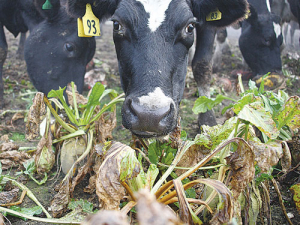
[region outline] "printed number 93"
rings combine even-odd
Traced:
[[[95,27],[95,23],[96,24],[94,20],[87,20],[87,25],[89,29],[88,33],[91,33],[92,27],[93,29],[93,34],[96,34],[97,32],[97,28]]]

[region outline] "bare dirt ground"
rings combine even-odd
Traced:
[[[18,46],[18,40],[6,31],[9,48],[8,56],[4,66],[5,108],[0,111],[0,143],[8,139],[13,141],[20,146],[36,146],[37,142],[29,142],[25,140],[24,136],[26,116],[26,110],[31,106],[35,90],[30,81],[26,71],[26,65],[24,61],[17,58],[16,53]],[[102,26],[102,37],[97,39],[97,48],[94,60],[94,66],[87,79],[86,91],[88,90],[88,86],[93,84],[93,82],[98,80],[117,91],[122,92],[118,75],[118,66],[112,38],[112,28],[110,23],[107,23]],[[245,70],[240,52],[237,45],[238,31],[230,29],[229,33],[229,37],[231,52],[224,52],[221,68],[212,77],[211,88],[213,96],[220,93],[233,97],[236,96],[235,84],[237,80],[230,75],[233,70]],[[187,131],[189,137],[192,138],[200,131],[197,124],[197,115],[194,115],[191,110],[194,102],[197,98],[197,87],[189,72],[187,79],[185,93],[180,107],[182,120],[181,121],[182,129]],[[293,76],[286,78],[286,82],[281,87],[291,95],[299,95],[300,91],[300,83],[299,79],[300,71],[300,61],[299,57],[300,49],[297,41],[295,47],[285,50],[283,57],[283,66],[286,71]],[[46,209],[55,193],[54,187],[59,181],[61,177],[53,179],[54,175],[50,177],[45,185],[41,186],[28,182],[29,187],[38,197]],[[280,186],[287,211],[295,217],[292,220],[294,224],[300,224],[300,217],[293,202],[289,188],[292,182],[282,181]],[[278,197],[271,187],[271,199],[273,224],[288,224],[284,217],[278,201]],[[131,135],[121,124],[121,118],[118,114],[118,124],[113,134],[115,139],[126,144],[130,141]],[[9,216],[8,218],[12,224],[18,225],[25,224],[43,224],[43,223],[31,221],[25,221]],[[224,107],[220,106],[215,110],[219,124],[225,120],[225,116],[221,115],[220,110]],[[81,189],[86,184],[82,183],[76,190],[75,198],[81,196]],[[299,181],[299,171],[289,178],[289,181]],[[31,201],[26,199],[22,206],[27,205],[32,205]],[[90,196],[91,199],[96,196]],[[298,40],[298,36],[294,39]],[[15,113],[19,110],[19,114]]]

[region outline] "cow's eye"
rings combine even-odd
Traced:
[[[64,46],[65,49],[70,52],[74,51],[74,46],[73,45],[69,43],[65,43]]]
[[[190,33],[189,34],[193,33],[195,26],[195,24],[193,23],[191,23],[187,25],[186,29],[186,33]]]
[[[266,38],[265,40],[264,38],[264,45],[269,46],[271,45],[271,40]]]
[[[122,28],[121,24],[117,21],[113,21],[113,29],[116,31],[120,31]]]

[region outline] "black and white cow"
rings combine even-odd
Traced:
[[[298,20],[299,25],[300,27],[300,1],[298,0],[288,0],[288,1],[290,5],[291,10],[293,14]],[[299,39],[299,45],[300,43],[300,37]]]
[[[46,0],[5,0],[0,2],[0,108],[4,106],[3,93],[3,89],[2,72],[3,66],[7,53],[7,44],[3,27],[6,27],[15,37],[21,32],[31,31],[25,43],[24,52],[28,73],[33,84],[37,90],[42,92],[47,93],[52,89],[56,89],[66,86],[69,82],[74,81],[77,85],[79,91],[81,92],[83,88],[84,77],[86,64],[92,59],[95,51],[95,42],[94,38],[79,38],[77,34],[77,20],[69,16],[61,5],[59,0],[49,0],[52,5],[52,9],[42,10],[42,6]]]
[[[241,35],[239,39],[239,46],[244,59],[251,69],[255,75],[263,75],[269,72],[280,72],[282,67],[280,54],[281,53],[280,48],[283,40],[281,32],[280,21],[280,17],[276,15],[271,13],[270,5],[269,0],[248,0],[250,7],[250,15],[248,19],[243,21],[241,26],[242,30]]]
[[[298,19],[295,17],[291,11],[289,2],[286,0],[272,0],[271,3],[271,9],[272,13],[276,14],[276,15],[280,16],[281,20],[281,25],[283,29],[285,45],[287,42],[287,36],[288,26],[290,23],[290,32],[291,42],[293,46],[293,39],[294,33],[297,28],[295,25],[294,21],[296,21],[298,24]]]
[[[163,136],[169,133],[176,127],[178,120],[178,109],[183,93],[187,67],[188,51],[194,41],[194,28],[197,28],[197,44],[193,64],[194,76],[198,83],[200,95],[205,94],[202,88],[210,86],[207,80],[210,75],[210,63],[216,27],[224,27],[242,18],[247,10],[248,4],[243,0],[124,0],[68,0],[68,10],[73,16],[80,17],[84,16],[86,3],[91,3],[94,14],[100,18],[107,16],[113,20],[113,36],[118,59],[122,87],[126,95],[122,110],[123,125],[135,135],[143,137]],[[217,9],[222,13],[222,19],[214,21],[206,22],[206,16]],[[215,118],[206,118],[203,122],[208,123]]]

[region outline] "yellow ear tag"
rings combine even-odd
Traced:
[[[79,18],[77,19],[78,31],[78,36],[81,37],[91,37],[93,36],[85,35],[84,32],[83,23],[81,18]]]
[[[86,12],[85,14],[82,18],[82,20],[84,32],[85,35],[94,36],[100,36],[100,23],[98,18],[93,14],[91,5],[90,4],[86,4]]]
[[[207,15],[206,20],[207,21],[213,21],[220,20],[222,18],[222,14],[218,9],[216,10],[211,12]]]

